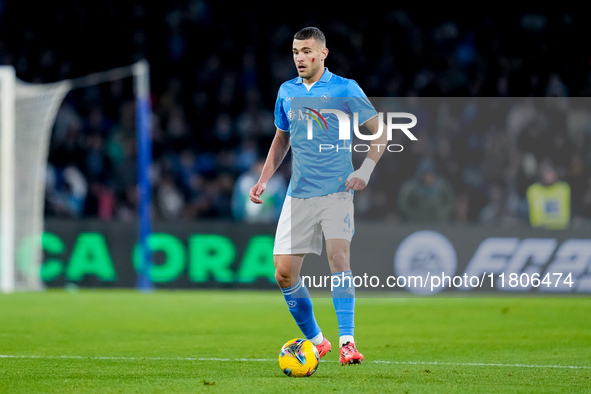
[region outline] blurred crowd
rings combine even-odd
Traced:
[[[264,214],[253,209],[244,197],[248,182],[255,179],[274,135],[273,108],[280,83],[297,76],[291,54],[292,35],[301,27],[314,24],[326,32],[329,55],[327,65],[332,72],[356,80],[369,97],[399,97],[419,100],[431,97],[481,98],[458,106],[439,105],[428,126],[421,128],[418,144],[406,144],[404,153],[385,155],[372,177],[372,190],[357,197],[357,219],[483,223],[510,226],[528,223],[527,187],[540,179],[540,169],[546,165],[571,186],[573,223],[591,221],[591,104],[591,51],[587,41],[589,26],[580,12],[499,10],[457,13],[446,7],[427,13],[420,7],[381,5],[379,13],[368,9],[340,14],[320,5],[315,13],[287,12],[271,1],[254,6],[235,4],[230,16],[224,4],[203,0],[151,2],[109,0],[82,6],[77,1],[42,2],[33,14],[21,3],[0,1],[0,64],[14,64],[18,76],[25,81],[43,83],[75,77],[148,59],[151,68],[153,213],[155,219],[195,219],[274,220],[290,176],[289,157],[279,171]],[[131,81],[123,80],[69,92],[59,110],[50,143],[46,199],[46,216],[132,220],[137,217],[137,145]],[[483,114],[495,110],[485,107],[496,101],[483,98],[505,98],[500,105],[512,104],[495,122],[482,122]],[[511,101],[511,97],[571,97],[579,100]]]
[[[402,153],[385,153],[375,171],[367,189],[356,197],[359,206],[356,212],[367,218],[452,223],[481,223],[508,227],[531,224],[536,227],[556,227],[556,219],[572,218],[558,227],[589,225],[591,217],[591,101],[586,97],[549,96],[545,97],[509,97],[429,98],[407,97],[398,108],[416,114],[424,122],[412,130],[418,140],[411,143],[402,133],[398,133],[396,142],[406,147]],[[535,216],[544,215],[544,219],[535,223],[530,216],[533,212]],[[566,188],[564,193],[554,190],[560,187]]]

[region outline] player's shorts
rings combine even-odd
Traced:
[[[313,253],[318,255],[322,254],[322,234],[327,239],[344,239],[350,242],[354,232],[354,216],[353,193],[339,192],[323,196],[302,199],[286,196],[277,227],[274,246],[274,254],[302,254]]]

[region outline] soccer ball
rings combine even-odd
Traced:
[[[279,365],[281,369],[287,376],[294,377],[302,377],[311,376],[317,369],[319,362],[319,354],[315,346],[308,340],[300,338],[296,338],[285,343],[281,349],[279,356]]]

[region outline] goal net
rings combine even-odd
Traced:
[[[148,68],[146,62],[139,62],[134,65],[91,75],[81,78],[45,84],[33,84],[22,81],[16,77],[14,68],[10,66],[0,66],[0,292],[11,292],[17,290],[39,290],[43,289],[40,273],[42,254],[42,244],[45,183],[49,145],[51,133],[57,112],[65,96],[70,90],[132,76],[139,81],[147,81]],[[136,99],[139,92],[146,101],[147,91],[145,87],[136,87]],[[147,127],[144,121],[138,122],[138,126]],[[145,105],[137,106],[146,110]]]

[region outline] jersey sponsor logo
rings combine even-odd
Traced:
[[[288,119],[292,122],[296,119],[296,113],[292,110],[290,109],[287,114]]]

